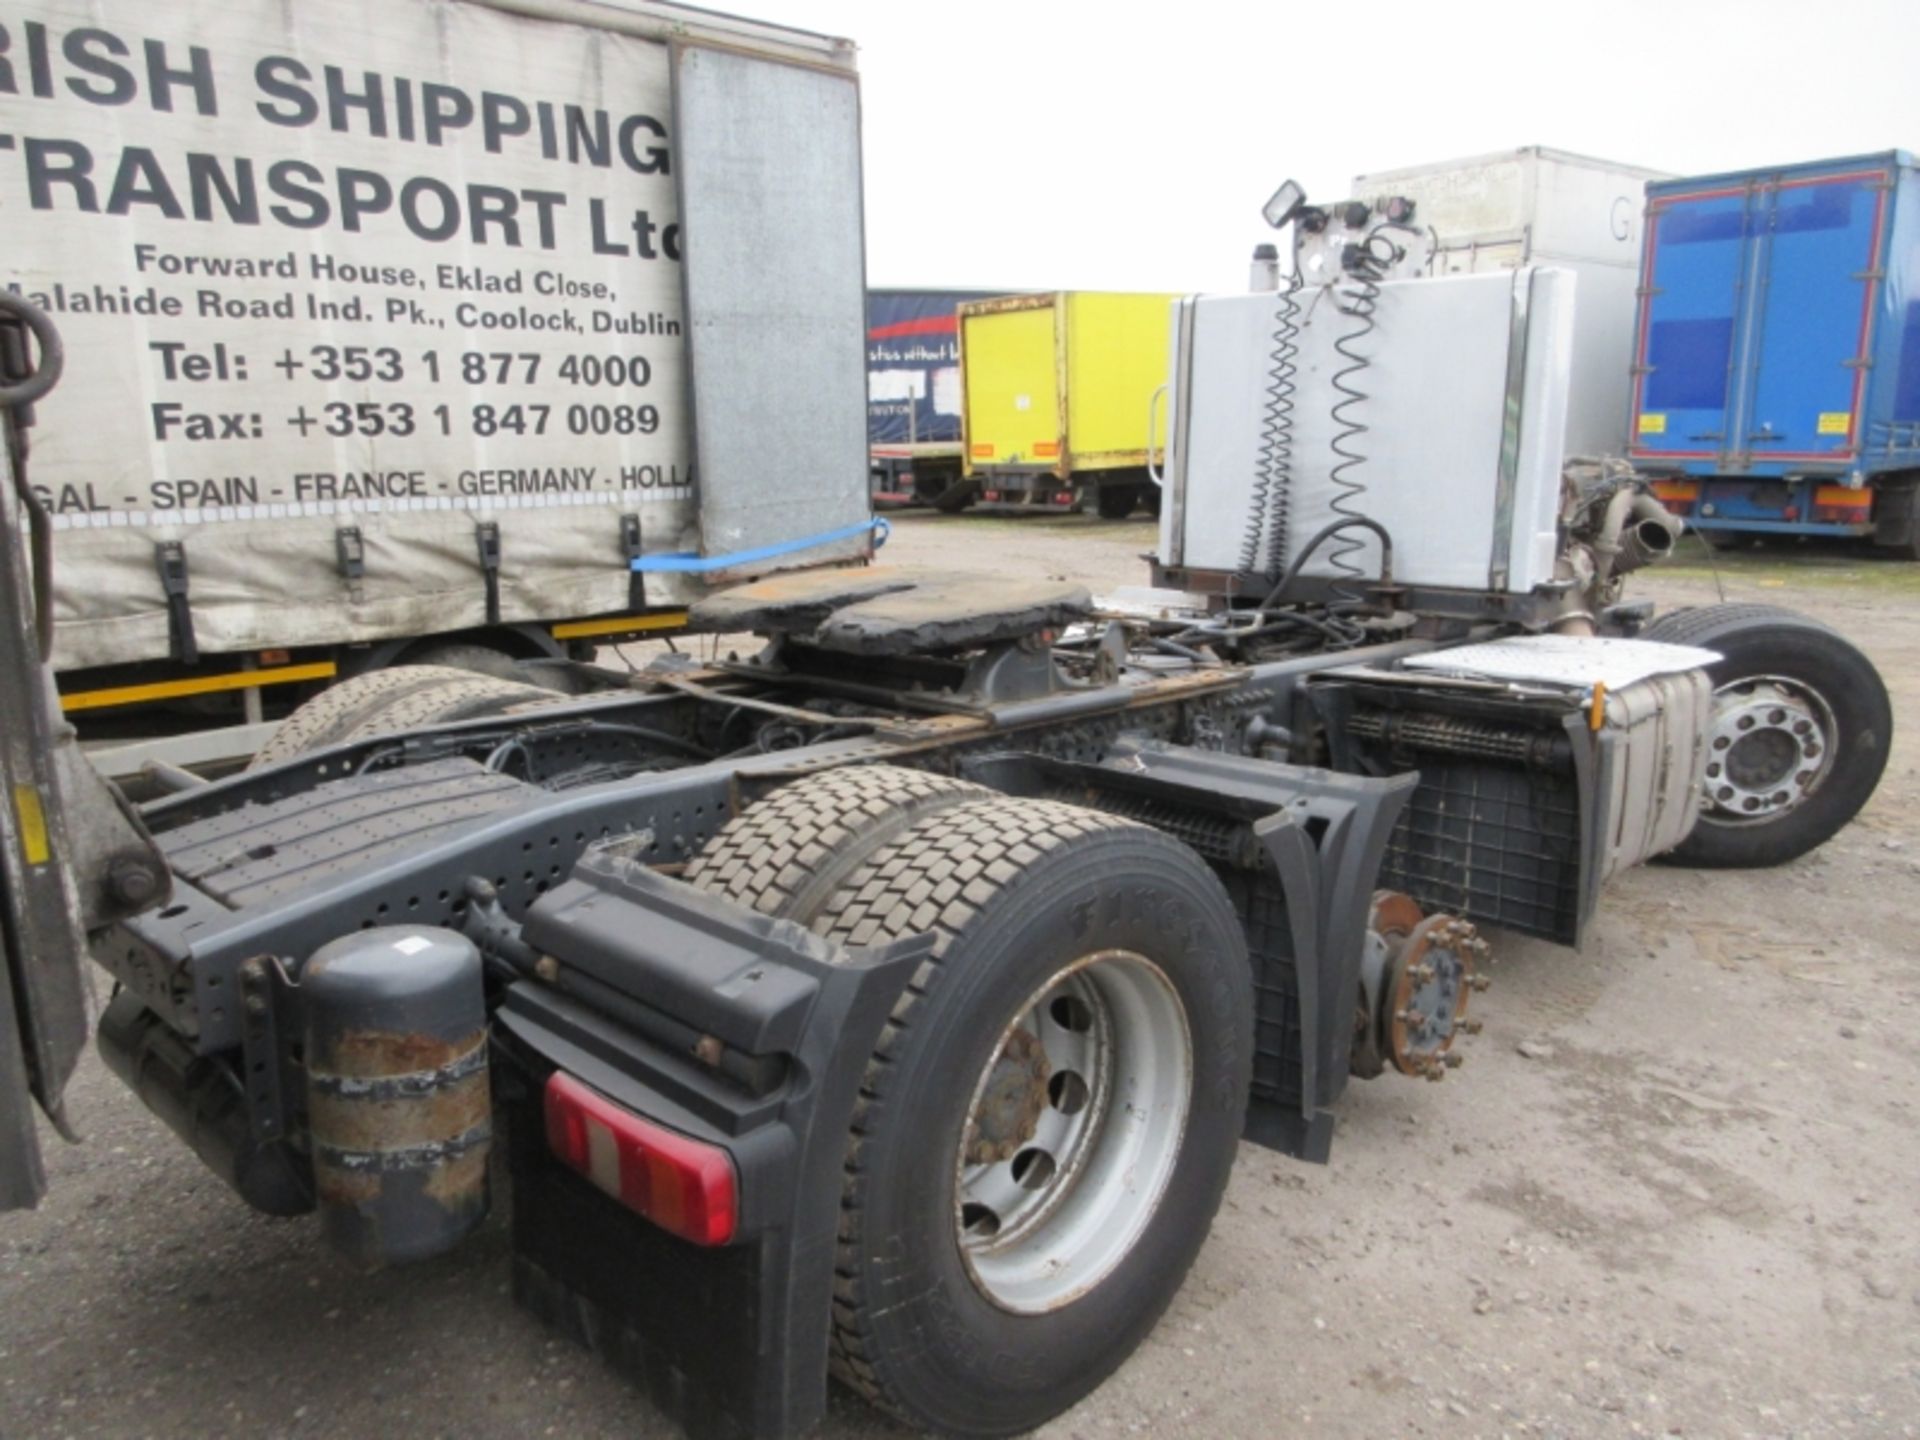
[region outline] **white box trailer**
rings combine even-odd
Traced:
[[[699,597],[712,579],[869,554],[858,86],[850,43],[672,5],[551,0],[341,0],[306,6],[251,0],[32,0],[7,16],[0,84],[0,209],[10,216],[0,282],[48,311],[66,342],[66,379],[41,407],[29,477],[54,526],[55,664],[67,677],[231,679],[238,667],[291,659],[301,674],[327,671],[346,646],[392,654],[416,637],[505,629],[592,634]]]
[[[1398,197],[1414,202],[1413,224],[1433,234],[1433,275],[1474,274],[1535,264],[1570,270],[1577,276],[1568,445],[1571,454],[1621,455],[1625,454],[1634,319],[1646,182],[1667,177],[1666,172],[1587,157],[1546,147],[1525,147],[1511,151],[1361,175],[1354,180],[1353,196],[1373,202]]]

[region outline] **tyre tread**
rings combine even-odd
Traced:
[[[466,686],[478,679],[473,672],[449,667],[404,665],[387,668],[338,682],[298,707],[285,719],[251,760],[249,769],[259,768],[382,729],[406,728],[406,724],[384,724],[369,732],[367,726],[393,714],[424,717],[406,723],[419,724],[452,717],[436,713],[430,699],[432,693],[451,686]],[[551,692],[491,679],[481,682],[493,687],[496,699],[502,686],[525,692],[521,698],[553,698]],[[463,691],[462,699],[473,698]]]
[[[794,904],[829,864],[877,850],[924,815],[956,805],[995,797],[995,792],[964,780],[898,766],[844,766],[802,778],[775,790],[727,823],[691,862],[684,878],[704,889],[762,913],[806,922],[812,917],[794,913]]]
[[[1642,630],[1637,638],[1712,648],[1707,643],[1712,636],[1733,627],[1759,621],[1835,634],[1831,628],[1812,618],[1786,608],[1762,603],[1730,603],[1678,609],[1659,616]]]
[[[868,859],[831,898],[814,923],[815,931],[848,946],[873,946],[922,932],[934,935],[934,951],[905,988],[879,1038],[862,1079],[847,1149],[829,1361],[832,1374],[878,1408],[910,1426],[920,1422],[894,1399],[870,1356],[871,1298],[865,1294],[859,1273],[866,1174],[862,1153],[867,1137],[887,1122],[891,1070],[915,1022],[915,1012],[938,982],[943,957],[965,928],[998,893],[1047,852],[1104,832],[1151,832],[1148,827],[1067,804],[995,796],[932,816]]]

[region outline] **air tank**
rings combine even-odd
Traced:
[[[317,950],[300,973],[314,1179],[325,1232],[333,1246],[357,1262],[375,1264],[424,1259],[448,1250],[478,1226],[487,1214],[491,1113],[481,956],[470,940],[449,930],[423,925],[365,929]]]

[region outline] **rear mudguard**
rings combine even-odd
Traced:
[[[1298,1158],[1324,1163],[1329,1153],[1334,1118],[1330,1109],[1349,1081],[1355,1005],[1371,900],[1392,830],[1418,782],[1418,773],[1371,777],[1157,742],[1130,742],[1114,746],[1102,761],[1092,764],[1028,756],[993,757],[969,767],[997,787],[1063,798],[1159,824],[1200,847],[1229,880],[1247,927],[1257,1002],[1255,1076],[1245,1138]],[[1271,915],[1260,896],[1270,880],[1278,885],[1281,914]]]
[[[493,1022],[511,1138],[515,1293],[520,1302],[639,1381],[657,1403],[698,1435],[772,1437],[800,1434],[823,1415],[842,1171],[858,1085],[883,1023],[932,941],[920,936],[877,951],[852,951],[694,889],[607,850],[588,851],[568,880],[530,907],[519,937],[543,978],[511,983]],[[1368,778],[1164,745],[1138,744],[1091,765],[1021,756],[983,757],[977,768],[1014,794],[1071,784],[1081,802],[1123,813],[1138,801],[1205,809],[1242,832],[1246,873],[1272,878],[1284,900],[1284,931],[1252,946],[1261,1011],[1248,1139],[1307,1159],[1325,1160],[1334,1126],[1330,1107],[1346,1085],[1367,913],[1384,846],[1416,777]],[[729,1151],[740,1183],[741,1225],[735,1244],[703,1250],[652,1226],[552,1158],[544,1138],[543,1087],[554,1070],[566,1071],[630,1110]]]
[[[893,1005],[933,943],[920,936],[872,951],[850,951],[602,851],[584,857],[568,881],[531,907],[522,932],[550,980],[512,983],[495,1017],[496,1052],[510,1118],[515,1298],[641,1383],[655,1402],[698,1435],[772,1437],[802,1434],[824,1415],[834,1262],[847,1140],[861,1076]],[[644,1220],[552,1158],[545,1141],[542,1090],[555,1069],[574,1075],[621,1106],[729,1152],[738,1178],[741,1216],[734,1244],[710,1249],[689,1244]]]

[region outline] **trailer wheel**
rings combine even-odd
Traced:
[[[896,766],[845,766],[812,775],[777,789],[722,827],[687,866],[685,880],[759,912],[808,923],[854,870],[872,854],[932,812],[995,797],[994,791],[962,780]]]
[[[955,481],[930,502],[938,512],[948,514],[957,514],[973,506],[979,499],[981,486],[977,479],[960,479]]]
[[[1873,512],[1874,525],[1873,544],[1890,558],[1909,561],[1920,561],[1920,472],[1884,477],[1876,487]]]
[[[968,487],[969,483],[963,477],[958,463],[941,463],[925,461],[915,464],[912,471],[913,485],[913,500],[909,503],[938,506],[942,497],[959,487]]]
[[[1820,623],[1780,607],[1735,603],[1680,610],[1658,618],[1641,632],[1641,638],[1702,646],[1724,656],[1707,670],[1715,686],[1703,810],[1691,835],[1664,858],[1704,868],[1754,868],[1784,863],[1822,844],[1849,823],[1871,796],[1887,763],[1893,717],[1886,687],[1870,661],[1844,638]]]
[[[411,666],[433,666],[488,676],[512,683],[530,683],[519,669],[516,659],[504,651],[470,641],[431,646],[406,657],[401,663]]]
[[[1121,520],[1130,515],[1138,503],[1141,486],[1136,483],[1126,484],[1102,484],[1097,486],[1096,503],[1097,512],[1101,518],[1109,520]]]
[[[1243,934],[1222,884],[1189,848],[1150,828],[1054,802],[994,798],[933,814],[872,856],[829,899],[812,928],[856,947],[931,931],[938,947],[899,1001],[868,1066],[847,1152],[834,1309],[833,1370],[841,1380],[908,1424],[949,1434],[1004,1436],[1032,1429],[1089,1394],[1144,1339],[1176,1292],[1220,1203],[1244,1119],[1252,1052],[1250,975]]]
[[[276,764],[305,753],[367,735],[498,713],[514,706],[558,699],[552,691],[448,667],[404,664],[372,672],[337,683],[295,709],[255,755],[249,769]]]

